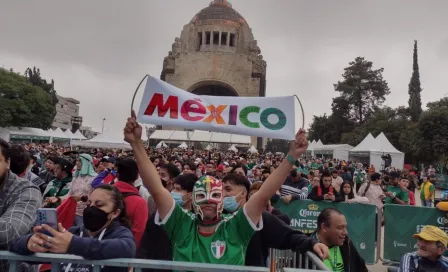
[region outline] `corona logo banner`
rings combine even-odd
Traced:
[[[234,97],[212,96],[200,96],[184,91],[165,82],[150,76],[147,82],[137,117],[139,122],[156,125],[161,125],[227,133],[293,140],[295,135],[294,96],[278,97]]]

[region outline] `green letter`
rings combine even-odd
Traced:
[[[260,128],[259,123],[249,121],[248,119],[248,115],[251,113],[259,113],[260,109],[259,107],[255,106],[250,106],[242,109],[239,115],[239,119],[241,123],[250,128]]]
[[[286,117],[284,113],[280,110],[276,108],[267,108],[261,113],[260,120],[263,126],[271,130],[279,130],[283,128],[286,124]],[[268,121],[268,117],[272,114],[278,115],[277,116],[279,120],[276,124],[272,124]]]

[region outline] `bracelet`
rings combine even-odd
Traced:
[[[287,157],[285,158],[293,165],[295,165],[295,161],[297,161],[288,153]]]

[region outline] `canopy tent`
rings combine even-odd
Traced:
[[[314,147],[317,148],[315,147],[320,147],[324,146],[324,145],[320,139],[315,143]]]
[[[178,142],[187,141],[199,142],[220,143],[245,144],[249,145],[251,142],[250,136],[212,132],[196,130],[192,131],[186,131],[164,130],[156,130],[150,137],[150,139],[154,139],[170,141],[180,141]]]
[[[351,160],[362,161],[368,158],[370,162],[369,164],[374,166],[377,171],[384,168],[384,162],[381,156],[388,154],[390,154],[392,161],[391,166],[396,167],[394,168],[402,169],[404,164],[404,153],[396,149],[389,141],[382,131],[376,138],[372,140],[373,136],[371,134],[367,135],[365,139],[357,146],[349,152]]]
[[[346,144],[337,144],[333,145],[324,145],[317,147],[313,148],[314,156],[319,157],[329,157],[347,161],[349,158],[349,151],[354,148],[353,147],[353,146]]]
[[[188,147],[188,145],[184,142],[183,142],[177,147],[183,149],[187,149]]]
[[[164,148],[169,147],[164,143],[166,142],[163,141],[159,142],[156,146],[156,148],[160,149],[158,148]]]
[[[77,130],[74,134],[75,139],[86,140],[87,138],[79,131],[81,130]]]
[[[131,147],[128,143],[123,140],[123,135],[120,133],[114,133],[106,132],[102,134],[100,134],[94,138],[89,140],[71,140],[71,145],[74,146],[90,147],[103,148],[112,148],[127,149],[131,149]]]
[[[306,155],[311,157],[314,156],[314,148],[316,141],[314,140],[310,142],[309,143],[308,148],[306,153],[307,153]]]
[[[7,127],[5,128],[0,128],[0,137],[7,141],[16,140],[40,140],[49,141],[52,136],[51,134],[41,129],[37,128],[33,128],[25,127],[21,128],[13,127]]]
[[[231,151],[236,152],[234,153],[238,152],[238,149],[233,145],[231,145],[228,150]]]
[[[70,138],[61,130],[62,129],[58,127],[57,129],[56,127],[56,129],[52,131],[52,139],[55,140],[70,140]]]
[[[68,129],[64,132],[67,137],[69,137],[69,139],[75,139],[75,137],[73,133],[72,133],[70,129]]]
[[[210,151],[208,150],[212,150],[212,148],[210,144],[206,146],[208,147],[205,148],[205,150]]]
[[[249,148],[248,152],[253,154],[257,154],[258,152],[258,151],[253,145]]]

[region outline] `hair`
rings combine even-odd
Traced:
[[[225,183],[227,182],[237,186],[244,186],[246,190],[247,194],[246,195],[246,200],[248,200],[248,196],[251,188],[251,184],[247,178],[241,175],[233,174],[228,174],[223,178],[222,182]]]
[[[323,181],[324,177],[329,177],[333,178],[332,177],[328,170],[326,170],[321,174],[320,181],[322,187],[323,185]]]
[[[258,190],[257,191],[262,187],[263,183],[264,182],[262,182],[258,181],[260,182],[255,182],[251,185],[250,190],[250,191],[254,190]]]
[[[294,178],[297,177],[297,170],[293,169],[290,171],[291,178],[292,177]]]
[[[156,159],[162,160],[157,156],[152,156],[151,155],[150,160],[153,164]]]
[[[135,161],[131,159],[120,159],[115,165],[115,166],[117,170],[119,180],[126,183],[131,183],[136,182],[134,181],[138,179],[138,167],[136,161]]]
[[[351,199],[355,198],[355,196],[353,190],[353,186],[351,181],[345,181],[341,183],[340,191],[341,195],[345,195],[344,190],[343,192],[343,188],[345,184],[349,184],[351,189],[350,193],[348,194],[348,198]]]
[[[191,171],[196,171],[197,167],[195,163],[191,162],[187,162],[183,164],[183,166],[188,165]]]
[[[269,169],[264,169],[262,172],[262,174],[270,174],[271,173]]]
[[[70,162],[67,160],[63,159],[59,159],[55,164],[55,165],[59,165],[61,167],[61,171],[67,172],[68,176],[72,176],[72,171],[74,167],[74,165]]]
[[[334,173],[339,174],[338,170],[335,169],[331,171],[331,174],[336,174]]]
[[[47,157],[46,161],[48,160],[52,162],[53,164],[57,164],[61,159],[59,157],[55,156],[49,156],[51,157]]]
[[[10,160],[10,169],[14,174],[19,175],[25,172],[30,162],[30,153],[26,151],[24,147],[20,145],[12,145],[10,149],[9,148]]]
[[[6,161],[10,159],[10,146],[4,139],[0,138],[0,151],[2,155],[5,159]]]
[[[340,211],[334,208],[324,208],[326,209],[322,210],[317,219],[317,231],[320,231],[322,227],[320,226],[323,224],[324,224],[329,227],[330,225],[330,219],[332,214],[335,213],[341,215],[343,215]]]
[[[118,217],[115,220],[119,222],[122,225],[130,229],[131,227],[129,219],[126,212],[126,208],[124,199],[122,194],[117,187],[107,184],[103,184],[93,190],[102,189],[108,191],[114,204],[114,206],[115,210],[120,209],[120,213]]]
[[[247,174],[247,168],[244,166],[240,164],[235,164],[237,165],[232,166],[232,171],[231,169],[230,173],[234,173],[236,169],[241,168],[242,168],[246,176]]]
[[[173,163],[170,163],[166,164],[162,164],[161,163],[160,168],[166,169],[171,180],[179,176],[180,175],[180,171],[178,167],[174,164]]]
[[[192,192],[195,184],[198,179],[199,179],[196,174],[182,174],[184,175],[179,175],[179,176],[175,178],[174,183],[180,185],[180,187],[184,190],[188,192]]]

